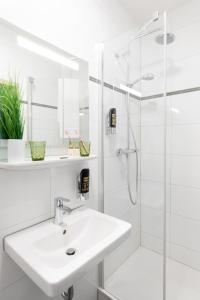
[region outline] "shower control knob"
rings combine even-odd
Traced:
[[[138,151],[135,149],[125,149],[119,148],[117,151],[117,156],[119,156],[131,154],[135,153]]]

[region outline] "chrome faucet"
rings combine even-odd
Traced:
[[[64,216],[65,212],[69,212],[70,213],[79,208],[80,208],[85,205],[83,201],[79,201],[75,203],[71,203],[73,202],[69,199],[62,197],[58,197],[56,198],[55,199],[55,224],[58,225],[62,225],[63,223],[63,214]]]

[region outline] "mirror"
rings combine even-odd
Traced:
[[[89,140],[89,103],[88,80],[88,64],[87,62],[72,55],[33,36],[22,31],[7,23],[1,22],[0,27],[0,80],[16,79],[22,87],[24,108],[25,126],[24,139],[28,141],[33,140],[39,141],[43,140],[47,142],[47,150],[50,154],[59,155],[64,153],[63,150],[66,146],[66,141],[72,138],[80,138],[85,140]]]

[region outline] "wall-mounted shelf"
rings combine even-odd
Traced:
[[[57,167],[61,167],[67,165],[75,163],[78,163],[95,159],[98,157],[94,155],[92,155],[88,157],[72,157],[60,158],[64,156],[50,156],[46,157],[44,161],[38,161],[26,160],[23,162],[16,163],[0,162],[0,169],[11,170],[23,170],[40,169]]]

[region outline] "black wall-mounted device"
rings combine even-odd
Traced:
[[[89,197],[89,188],[90,176],[90,172],[89,168],[85,168],[81,170],[78,180],[78,185],[79,193],[81,196],[82,197],[87,200]]]
[[[116,108],[112,108],[109,110],[108,117],[108,121],[107,130],[108,128],[107,133],[110,134],[116,134],[117,117],[116,112]]]

